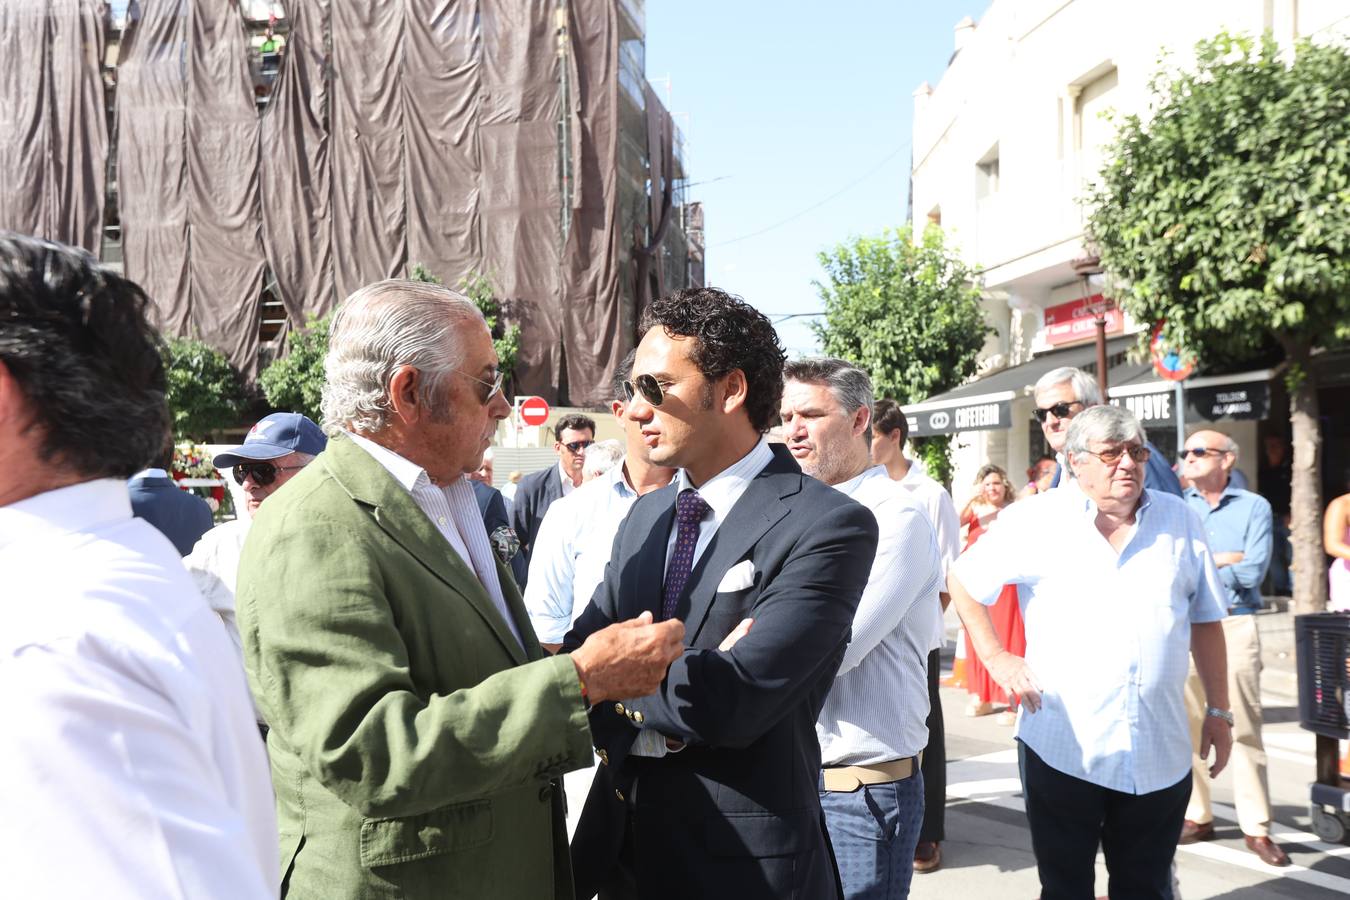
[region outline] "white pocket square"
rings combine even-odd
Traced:
[[[728,570],[721,580],[717,588],[718,593],[739,591],[751,587],[754,583],[755,570],[751,560],[743,560]]]

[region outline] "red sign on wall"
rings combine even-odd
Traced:
[[[1092,296],[1049,307],[1044,310],[1045,338],[1050,345],[1059,345],[1094,338],[1096,316],[1093,309],[1104,301],[1102,295],[1097,294]],[[1122,333],[1124,329],[1124,316],[1120,309],[1113,305],[1104,315],[1107,335]]]

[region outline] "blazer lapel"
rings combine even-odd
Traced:
[[[519,665],[527,661],[525,653],[475,573],[459,556],[416,504],[410,493],[394,480],[393,476],[363,449],[340,436],[331,440],[323,456],[328,469],[356,501],[373,507],[374,520],[385,533],[457,593],[485,620],[514,661]],[[505,596],[509,597],[507,586],[511,581],[499,575]]]
[[[800,490],[800,471],[789,457],[787,467],[776,453],[775,458],[751,482],[718,529],[709,545],[695,566],[685,595],[677,604],[677,617],[683,614],[686,627],[686,643],[692,645],[697,638],[715,598],[717,587],[726,571],[743,559],[768,530],[790,512],[781,499]]]

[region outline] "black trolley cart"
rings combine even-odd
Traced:
[[[1350,826],[1350,779],[1343,779],[1339,770],[1338,740],[1350,739],[1350,613],[1320,613],[1294,617],[1295,628],[1300,725],[1316,735],[1316,781],[1310,786],[1310,811],[1313,830],[1320,839],[1334,844],[1344,841]]]

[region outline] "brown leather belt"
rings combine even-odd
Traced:
[[[890,783],[910,778],[917,769],[917,758],[911,757],[871,765],[836,767],[826,767],[822,769],[822,782],[825,790],[833,792],[854,792],[864,785]]]

